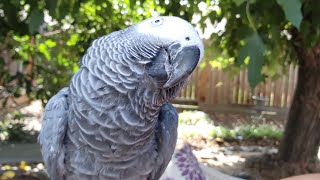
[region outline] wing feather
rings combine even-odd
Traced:
[[[43,119],[42,126],[38,139],[41,147],[42,156],[47,168],[47,172],[53,180],[62,180],[65,173],[64,162],[64,146],[63,148],[65,134],[67,129],[67,113],[69,108],[68,105],[68,88],[64,88],[50,99],[44,110],[44,115]]]
[[[164,172],[171,159],[175,149],[177,138],[178,116],[176,109],[170,104],[168,103],[164,105],[163,105],[161,109],[158,121],[158,125],[156,131],[156,135],[158,146],[158,156],[156,160],[156,166],[152,173],[151,174],[148,179],[153,180],[159,179]]]

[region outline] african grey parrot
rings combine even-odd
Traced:
[[[81,66],[78,72],[73,76],[69,87],[64,88],[49,100],[45,108],[42,127],[39,137],[43,158],[50,178],[54,180],[71,179],[103,179],[140,180],[159,179],[170,160],[174,151],[177,138],[178,115],[174,107],[167,102],[177,95],[188,78],[203,56],[204,50],[202,42],[198,34],[191,24],[177,17],[162,17],[150,18],[125,29],[111,33],[94,41],[81,60]]]

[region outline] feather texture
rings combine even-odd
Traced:
[[[162,106],[159,117],[158,121],[158,125],[156,131],[157,149],[158,155],[156,159],[156,167],[152,172],[148,178],[149,179],[159,179],[165,170],[167,166],[171,159],[175,149],[177,138],[178,116],[177,112],[174,107],[170,104],[166,104]]]
[[[72,78],[69,87],[62,90],[49,101],[45,109],[42,129],[39,136],[40,145],[49,176],[53,179],[80,179],[136,180],[159,179],[171,158],[176,143],[178,115],[173,106],[166,103],[177,95],[187,80],[185,78],[172,87],[165,89],[159,87],[159,83],[154,83],[152,78],[146,72],[146,64],[158,59],[158,68],[166,68],[160,72],[172,71],[167,66],[159,65],[159,63],[169,63],[169,58],[166,52],[168,47],[178,39],[174,36],[168,35],[169,38],[162,38],[156,34],[144,33],[139,32],[139,27],[150,23],[151,18],[138,24],[102,37],[94,41],[81,60],[81,66],[79,70]],[[180,19],[167,17],[169,21],[179,22],[184,32],[188,28],[192,34],[196,34],[190,24]],[[157,69],[152,69],[156,77]]]
[[[64,156],[64,146],[63,144],[67,127],[67,123],[68,101],[67,103],[68,95],[68,88],[64,88],[57,94],[50,99],[44,111],[44,115],[42,124],[42,128],[38,140],[42,149],[41,149],[44,161],[47,166],[47,170],[52,180],[59,180],[63,179],[65,173]]]

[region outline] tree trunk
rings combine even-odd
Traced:
[[[298,80],[292,104],[290,109],[287,123],[283,139],[280,145],[279,156],[280,154],[280,160],[298,163],[305,166],[309,163],[317,162],[317,154],[320,143],[320,43],[318,45],[312,48],[296,47],[299,63]]]

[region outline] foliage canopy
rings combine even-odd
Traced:
[[[272,0],[268,1],[260,0],[198,0],[194,1],[188,0],[172,1],[164,0],[77,0],[67,1],[59,0],[55,1],[49,0],[0,0],[0,41],[4,43],[0,45],[0,86],[7,87],[5,91],[9,94],[19,95],[20,89],[24,88],[31,97],[46,100],[68,83],[71,76],[77,69],[77,63],[91,42],[98,37],[123,28],[155,14],[179,16],[189,21],[199,19],[197,23],[204,31],[208,26],[208,21],[215,26],[227,21],[224,30],[212,34],[207,43],[209,51],[215,55],[208,57],[218,61],[222,59],[233,66],[226,66],[230,69],[248,67],[249,81],[252,88],[269,76],[275,78],[286,70],[288,63],[297,62],[297,56],[294,46],[313,47],[319,42],[320,36],[320,1],[304,0]],[[13,75],[6,68],[9,61],[17,61],[23,70]],[[17,82],[18,86],[14,86],[12,82]]]

